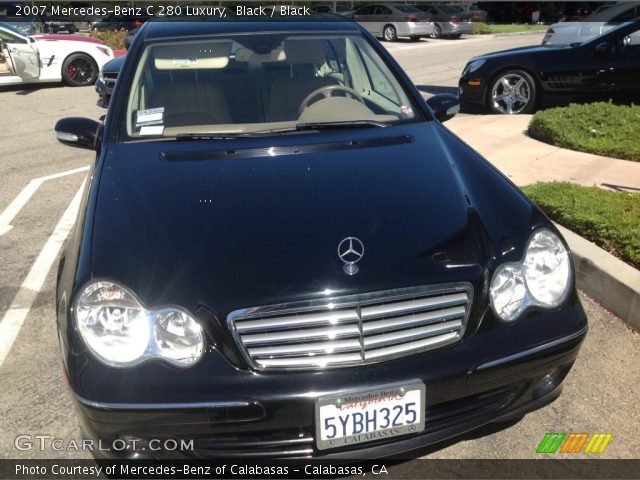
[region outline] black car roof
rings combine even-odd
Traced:
[[[200,21],[170,20],[152,20],[144,24],[141,30],[144,34],[145,39],[172,38],[182,38],[215,34],[235,33],[271,32],[341,31],[360,31],[360,27],[354,22],[338,15],[320,14],[306,17],[300,17],[292,22],[289,18],[259,19],[240,19],[236,18],[228,19]]]

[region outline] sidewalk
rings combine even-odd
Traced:
[[[567,181],[584,185],[605,188],[637,191],[640,187],[640,163],[610,158],[564,149],[531,139],[526,133],[532,115],[474,115],[456,117],[445,123],[447,127],[486,158],[518,185],[525,185],[539,181]]]

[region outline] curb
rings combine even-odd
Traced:
[[[547,31],[543,30],[538,31],[530,31],[514,32],[510,32],[487,34],[469,34],[467,35],[473,38],[487,38],[487,39],[504,37],[519,36],[539,34],[543,34]]]
[[[576,276],[577,287],[585,292],[636,330],[640,330],[640,272],[602,249],[571,231],[559,225],[555,224],[568,243],[572,252]]]

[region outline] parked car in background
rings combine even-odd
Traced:
[[[395,41],[401,37],[408,37],[413,40],[419,40],[420,38],[433,35],[434,27],[429,16],[414,6],[401,4],[386,3],[384,4],[373,4],[365,5],[357,9],[348,16],[360,24],[370,32],[377,37],[381,37],[387,41]]]
[[[96,92],[98,93],[98,98],[97,105],[106,108],[108,107],[118,76],[126,58],[126,55],[122,55],[109,61],[100,69],[100,73],[95,85]]]
[[[344,16],[350,15],[353,11],[353,9],[347,6],[343,5],[337,4],[334,9],[332,5],[319,5],[312,8],[311,10],[316,13],[332,13]]]
[[[581,43],[604,33],[614,28],[624,22],[640,19],[640,2],[624,2],[611,6],[609,6],[577,22],[562,22],[551,25],[544,36],[542,43],[544,45],[570,45],[576,43]]]
[[[99,21],[91,25],[91,30],[95,32],[106,31],[128,31],[140,27],[145,22],[153,17],[145,15],[143,16],[118,16],[113,14],[100,21]]]
[[[441,124],[457,113],[458,99],[447,93],[425,100],[388,51],[362,27],[352,21],[313,22],[299,22],[245,22],[150,22],[142,27],[127,56],[105,122],[75,117],[61,119],[54,128],[60,143],[96,151],[72,233],[61,252],[56,289],[56,320],[64,372],[84,437],[95,444],[110,445],[122,437],[137,439],[117,449],[92,449],[93,454],[132,458],[331,458],[338,462],[407,455],[410,451],[439,443],[490,423],[514,419],[556,400],[588,330],[587,318],[578,298],[569,248],[555,226],[513,183]],[[147,441],[158,437],[189,445],[188,451],[160,442],[150,451]]]
[[[9,72],[0,76],[0,85],[27,83],[53,82],[62,81],[71,86],[83,86],[93,84],[97,79],[100,67],[114,57],[113,52],[103,41],[83,36],[42,34],[38,35],[23,35],[20,31],[5,23],[0,23],[0,44]]]
[[[613,99],[623,101],[638,101],[640,97],[640,21],[628,23],[583,43],[572,46],[535,46],[496,52],[471,59],[464,69],[459,82],[459,93],[463,102],[479,105],[493,113],[506,114],[531,113],[541,106],[577,101]]]
[[[64,31],[71,34],[76,33],[77,29],[75,22],[67,19],[58,19],[42,18],[43,30],[47,33],[56,33]]]
[[[488,18],[488,13],[480,8],[475,4],[467,5],[455,4],[451,4],[452,7],[456,9],[461,17],[468,17],[471,21],[480,22],[487,22]]]
[[[120,71],[125,60],[126,55],[121,55],[104,64],[100,70],[100,74],[95,84],[95,88],[98,95],[98,100],[97,104],[103,108],[107,108],[109,103]],[[124,41],[124,47],[128,50],[135,36],[138,32],[139,28],[128,31]]]
[[[429,14],[430,18],[433,23],[433,29],[432,38],[439,38],[446,37],[453,38],[459,38],[463,33],[473,33],[473,26],[468,15],[463,14],[457,9],[450,5],[424,4],[418,4],[414,6]]]

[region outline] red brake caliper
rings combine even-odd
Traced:
[[[74,78],[76,73],[76,68],[72,65],[71,64],[68,68],[68,73],[70,77],[70,78]]]

